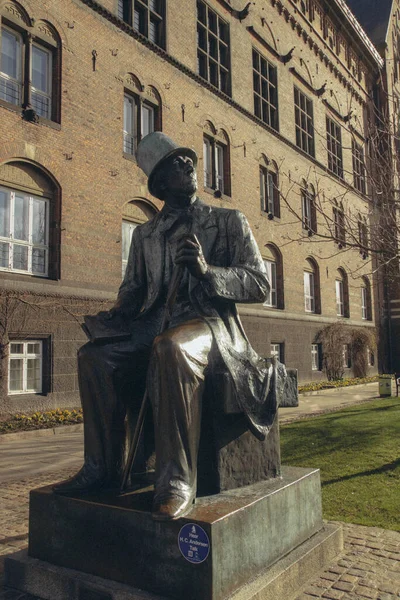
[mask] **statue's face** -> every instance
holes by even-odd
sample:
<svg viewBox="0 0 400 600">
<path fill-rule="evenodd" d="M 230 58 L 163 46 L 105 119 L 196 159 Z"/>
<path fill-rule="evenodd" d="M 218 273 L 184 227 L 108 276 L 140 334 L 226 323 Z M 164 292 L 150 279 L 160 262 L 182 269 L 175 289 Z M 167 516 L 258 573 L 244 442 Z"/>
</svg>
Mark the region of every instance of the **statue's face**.
<svg viewBox="0 0 400 600">
<path fill-rule="evenodd" d="M 164 166 L 164 177 L 163 186 L 166 192 L 166 202 L 168 196 L 185 196 L 190 197 L 194 195 L 197 189 L 197 174 L 192 159 L 185 156 L 179 155 L 170 159 Z"/>
</svg>

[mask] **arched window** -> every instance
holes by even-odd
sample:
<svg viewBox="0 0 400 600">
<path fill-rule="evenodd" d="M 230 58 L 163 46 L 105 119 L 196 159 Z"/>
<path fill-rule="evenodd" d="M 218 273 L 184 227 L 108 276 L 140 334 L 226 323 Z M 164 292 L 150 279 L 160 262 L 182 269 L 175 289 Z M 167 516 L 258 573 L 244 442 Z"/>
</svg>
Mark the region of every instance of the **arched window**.
<svg viewBox="0 0 400 600">
<path fill-rule="evenodd" d="M 370 282 L 368 278 L 364 276 L 362 277 L 361 294 L 361 315 L 363 320 L 372 320 L 372 308 L 371 287 Z"/>
<path fill-rule="evenodd" d="M 315 191 L 312 185 L 303 180 L 301 186 L 301 199 L 302 221 L 302 225 L 303 229 L 307 232 L 308 236 L 312 236 L 313 234 L 317 232 L 317 218 L 316 214 Z"/>
<path fill-rule="evenodd" d="M 136 76 L 132 74 L 128 74 L 125 79 L 124 100 L 123 131 L 123 150 L 125 155 L 134 156 L 138 144 L 144 136 L 155 131 L 161 131 L 161 99 L 156 89 L 151 86 L 145 88 Z"/>
<path fill-rule="evenodd" d="M 334 200 L 333 215 L 333 235 L 334 239 L 337 244 L 339 249 L 345 248 L 346 243 L 346 237 L 345 218 L 343 206 L 342 202 L 338 203 L 337 200 Z"/>
<path fill-rule="evenodd" d="M 284 297 L 283 274 L 283 262 L 281 253 L 275 245 L 271 244 L 267 244 L 265 247 L 264 256 L 264 262 L 267 272 L 269 281 L 271 287 L 264 305 L 265 306 L 273 308 L 284 309 Z"/>
<path fill-rule="evenodd" d="M 54 180 L 38 167 L 23 161 L 14 161 L 0 166 L 0 270 L 34 275 L 44 277 L 57 278 L 59 271 L 59 250 L 60 194 L 59 189 Z"/>
<path fill-rule="evenodd" d="M 38 122 L 40 118 L 60 122 L 60 85 L 61 63 L 61 44 L 58 34 L 52 25 L 46 21 L 32 19 L 17 2 L 11 2 L 3 5 L 1 12 L 1 32 L 0 101 L 11 107 L 23 107 L 23 117 L 27 120 Z"/>
<path fill-rule="evenodd" d="M 304 298 L 305 312 L 320 314 L 321 312 L 320 289 L 319 267 L 313 258 L 309 257 L 306 261 L 306 265 L 303 272 L 304 288 Z"/>
<path fill-rule="evenodd" d="M 337 316 L 340 316 L 348 318 L 350 316 L 349 303 L 349 299 L 348 278 L 346 273 L 342 267 L 337 270 L 337 274 L 335 282 L 336 300 L 336 304 Z"/>
<path fill-rule="evenodd" d="M 150 202 L 144 199 L 135 199 L 125 204 L 123 208 L 121 245 L 122 265 L 122 277 L 124 277 L 128 260 L 132 236 L 134 230 L 139 224 L 143 223 L 153 216 L 158 212 L 157 208 Z"/>
<path fill-rule="evenodd" d="M 223 194 L 230 196 L 231 192 L 230 177 L 230 161 L 229 138 L 225 131 L 221 129 L 218 132 L 212 123 L 208 121 L 205 126 L 203 137 L 203 154 L 204 176 L 204 187 L 215 191 L 214 196 L 219 197 Z"/>
<path fill-rule="evenodd" d="M 260 178 L 260 198 L 261 210 L 266 213 L 270 219 L 276 218 L 280 218 L 280 199 L 278 175 L 278 169 L 276 163 L 270 160 L 263 154 L 259 168 Z"/>
</svg>

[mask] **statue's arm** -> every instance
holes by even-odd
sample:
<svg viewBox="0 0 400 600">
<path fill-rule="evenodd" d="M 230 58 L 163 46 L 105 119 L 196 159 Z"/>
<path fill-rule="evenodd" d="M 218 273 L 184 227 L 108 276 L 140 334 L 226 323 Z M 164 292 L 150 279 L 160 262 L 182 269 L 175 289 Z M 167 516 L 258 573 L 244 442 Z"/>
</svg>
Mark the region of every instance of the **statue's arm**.
<svg viewBox="0 0 400 600">
<path fill-rule="evenodd" d="M 119 290 L 116 303 L 112 311 L 121 313 L 130 317 L 134 317 L 138 315 L 142 307 L 146 291 L 146 275 L 143 251 L 143 246 L 139 226 L 133 232 L 129 255 L 125 275 Z"/>
<path fill-rule="evenodd" d="M 270 287 L 265 267 L 258 247 L 245 216 L 238 211 L 231 211 L 228 218 L 226 230 L 227 250 L 229 257 L 229 266 L 224 267 L 209 265 L 202 283 L 209 297 L 218 297 L 242 303 L 257 303 L 264 302 Z"/>
</svg>

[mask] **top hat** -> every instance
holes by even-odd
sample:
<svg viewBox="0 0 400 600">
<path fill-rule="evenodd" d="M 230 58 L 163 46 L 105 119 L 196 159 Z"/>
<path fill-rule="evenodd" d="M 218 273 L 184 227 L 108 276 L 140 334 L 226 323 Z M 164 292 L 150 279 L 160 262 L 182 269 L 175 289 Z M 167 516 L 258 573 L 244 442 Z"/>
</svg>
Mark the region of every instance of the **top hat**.
<svg viewBox="0 0 400 600">
<path fill-rule="evenodd" d="M 148 188 L 151 194 L 157 197 L 157 191 L 154 185 L 154 177 L 156 172 L 164 162 L 166 160 L 172 157 L 181 155 L 189 157 L 193 160 L 194 168 L 197 164 L 197 155 L 194 150 L 186 147 L 181 147 L 170 138 L 161 132 L 154 132 L 145 136 L 138 145 L 136 156 L 138 165 L 145 173 L 148 177 Z"/>
</svg>

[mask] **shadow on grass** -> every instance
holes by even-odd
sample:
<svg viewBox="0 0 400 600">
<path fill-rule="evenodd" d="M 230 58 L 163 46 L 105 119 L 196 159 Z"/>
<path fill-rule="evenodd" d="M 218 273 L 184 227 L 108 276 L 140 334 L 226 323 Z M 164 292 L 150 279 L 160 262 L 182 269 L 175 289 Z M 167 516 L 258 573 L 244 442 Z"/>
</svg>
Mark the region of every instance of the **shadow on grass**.
<svg viewBox="0 0 400 600">
<path fill-rule="evenodd" d="M 343 451 L 360 452 L 369 450 L 384 437 L 388 438 L 397 436 L 400 431 L 400 403 L 392 403 L 388 405 L 378 406 L 371 406 L 365 405 L 348 409 L 301 421 L 283 426 L 281 430 L 282 452 L 285 461 L 294 459 L 299 460 L 307 460 L 312 455 L 322 457 L 329 455 L 337 451 Z"/>
<path fill-rule="evenodd" d="M 324 487 L 337 483 L 341 482 L 346 481 L 360 477 L 365 477 L 373 475 L 377 475 L 385 473 L 394 470 L 398 467 L 400 467 L 400 458 L 395 460 L 380 467 L 366 471 L 361 472 L 348 475 L 325 481 L 321 484 L 323 488 Z"/>
</svg>

